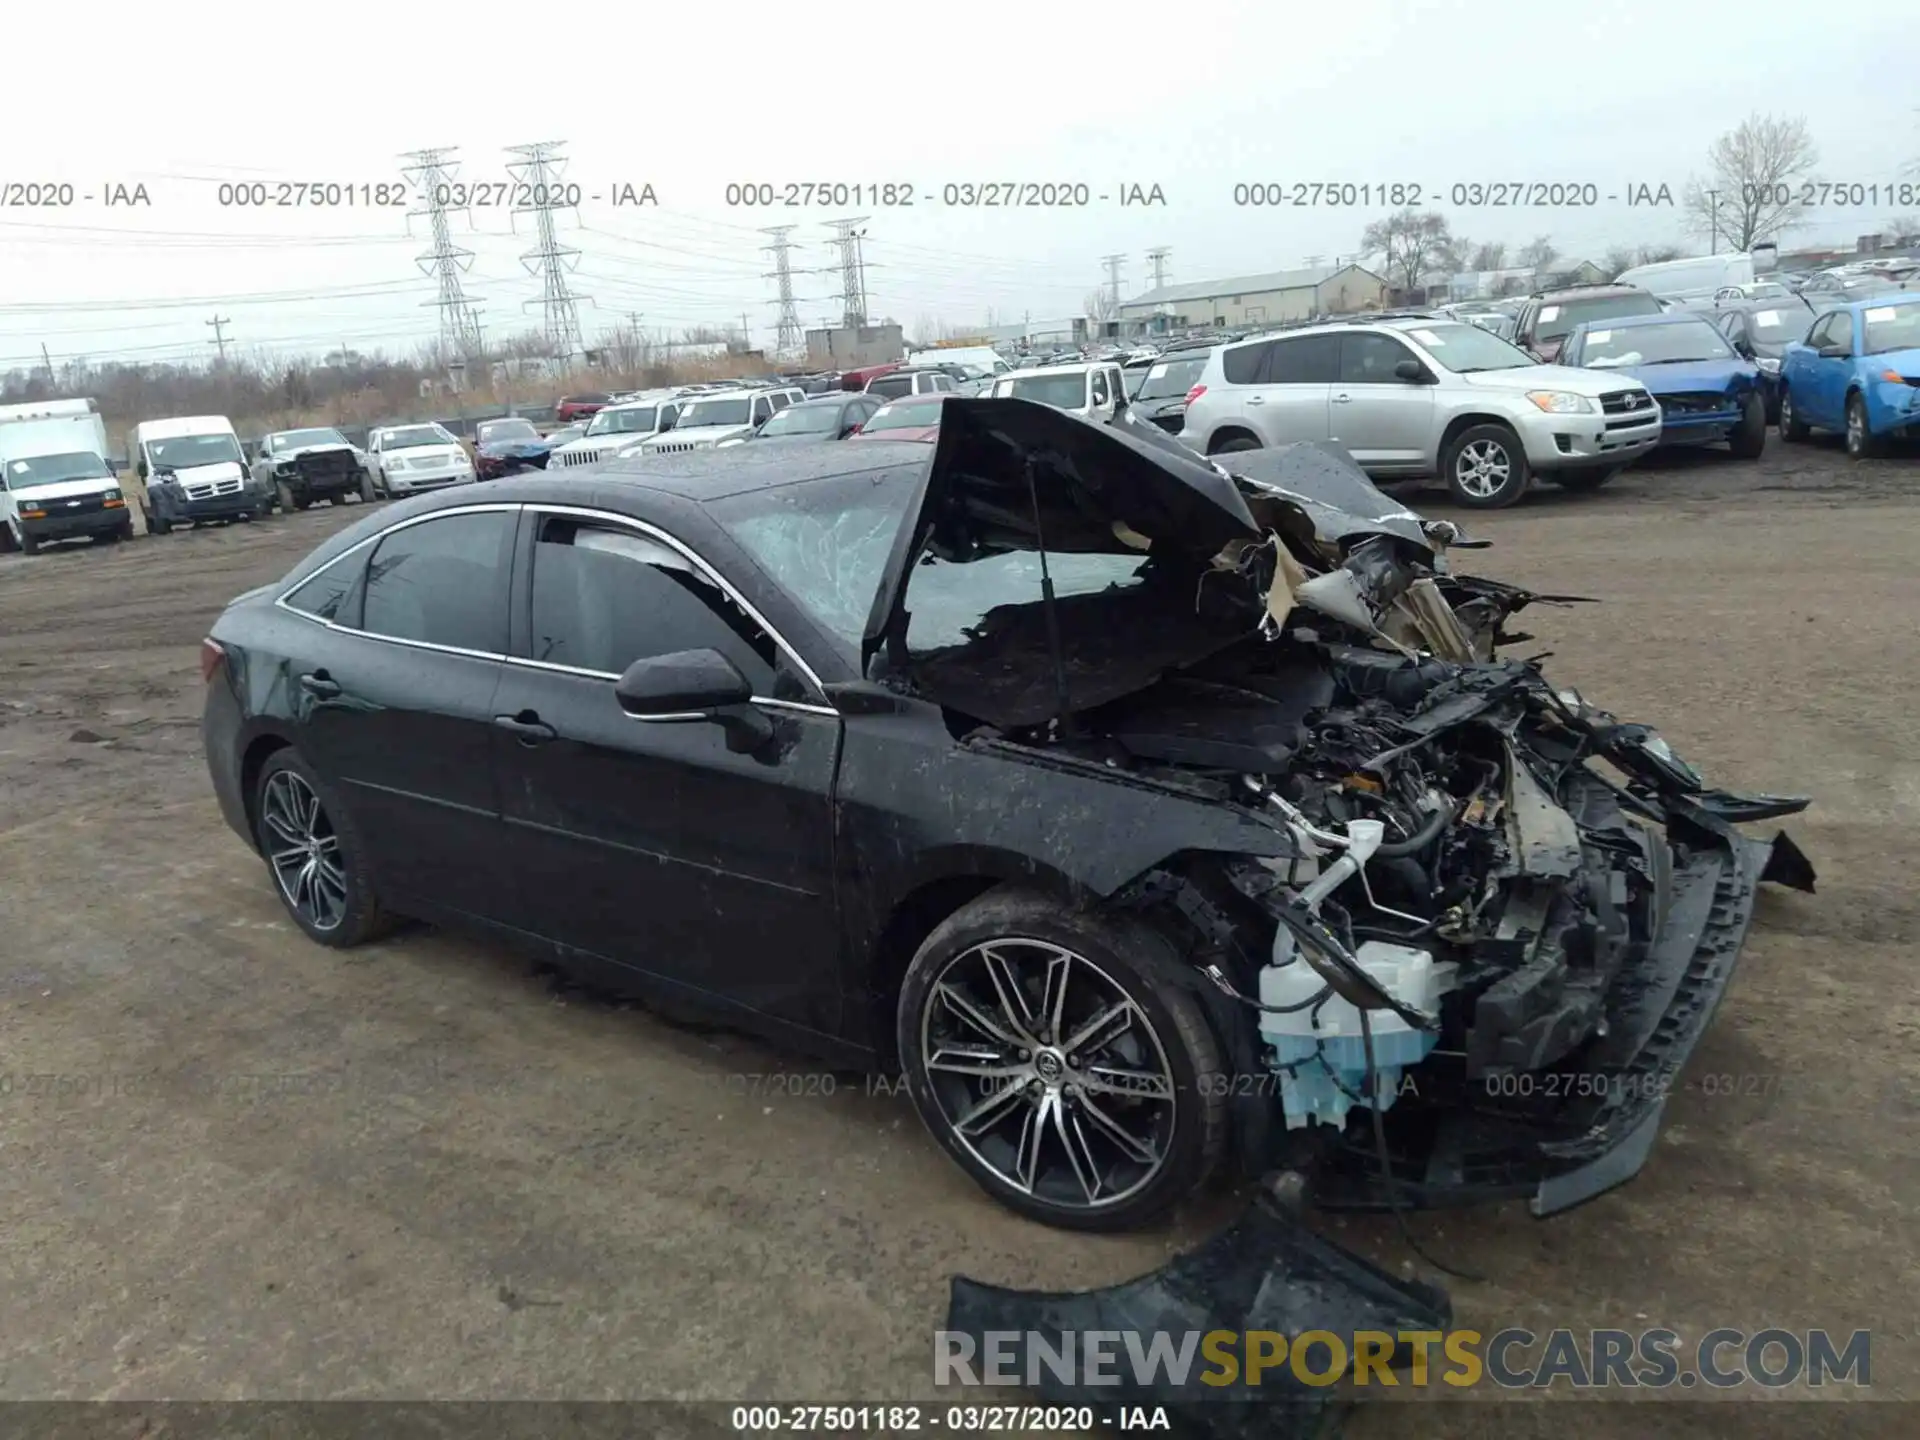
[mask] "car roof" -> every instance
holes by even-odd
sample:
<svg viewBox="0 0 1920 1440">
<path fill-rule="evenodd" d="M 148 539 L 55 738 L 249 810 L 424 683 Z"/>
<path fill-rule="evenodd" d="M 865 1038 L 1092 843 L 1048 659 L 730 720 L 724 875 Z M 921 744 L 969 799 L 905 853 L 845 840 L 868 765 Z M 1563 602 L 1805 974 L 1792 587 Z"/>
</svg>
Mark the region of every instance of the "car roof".
<svg viewBox="0 0 1920 1440">
<path fill-rule="evenodd" d="M 1856 300 L 1835 308 L 1856 312 L 1872 309 L 1920 304 L 1920 293 L 1912 292 L 1893 292 Z"/>
<path fill-rule="evenodd" d="M 788 411 L 812 408 L 825 408 L 829 406 L 842 406 L 862 398 L 864 392 L 836 390 L 816 395 L 809 395 L 787 407 Z"/>
<path fill-rule="evenodd" d="M 702 401 L 709 400 L 731 400 L 740 399 L 751 400 L 765 393 L 765 387 L 739 387 L 735 388 L 702 392 L 690 398 Z"/>
<path fill-rule="evenodd" d="M 1652 294 L 1638 285 L 1605 283 L 1603 284 L 1581 285 L 1535 292 L 1526 298 L 1547 301 L 1561 301 L 1576 298 L 1603 298 L 1634 294 Z"/>
<path fill-rule="evenodd" d="M 1023 377 L 1041 376 L 1059 374 L 1083 373 L 1093 368 L 1113 365 L 1112 361 L 1078 361 L 1069 363 L 1060 363 L 1029 368 L 1022 372 Z"/>
</svg>

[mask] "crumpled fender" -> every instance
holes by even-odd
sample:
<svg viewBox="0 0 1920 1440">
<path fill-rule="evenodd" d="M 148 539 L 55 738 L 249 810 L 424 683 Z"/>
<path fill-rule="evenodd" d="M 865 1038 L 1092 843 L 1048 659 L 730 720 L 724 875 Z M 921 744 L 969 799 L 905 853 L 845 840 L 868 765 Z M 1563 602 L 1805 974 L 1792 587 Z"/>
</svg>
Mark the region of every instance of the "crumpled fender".
<svg viewBox="0 0 1920 1440">
<path fill-rule="evenodd" d="M 1096 1291 L 1053 1293 L 1008 1289 L 957 1276 L 952 1279 L 947 1330 L 973 1336 L 976 1355 L 986 1355 L 988 1332 L 1036 1333 L 1058 1351 L 1067 1332 L 1075 1336 L 1075 1356 L 1089 1331 L 1136 1333 L 1143 1348 L 1161 1331 L 1177 1346 L 1186 1333 L 1272 1331 L 1290 1338 L 1317 1329 L 1341 1336 L 1351 1357 L 1357 1332 L 1445 1331 L 1453 1315 L 1446 1291 L 1420 1281 L 1400 1279 L 1264 1205 L 1255 1205 L 1240 1220 L 1197 1248 L 1140 1278 Z M 1065 1382 L 1043 1365 L 1035 1388 L 1048 1403 L 1165 1406 L 1179 1409 L 1181 1433 L 1209 1437 L 1303 1437 L 1316 1432 L 1342 1388 L 1302 1385 L 1287 1367 L 1271 1369 L 1256 1386 L 1204 1384 L 1199 1377 L 1216 1370 L 1196 1349 L 1182 1383 L 1157 1368 L 1150 1383 L 1137 1382 L 1121 1341 L 1121 1362 L 1108 1368 L 1119 1384 Z M 1402 1347 L 1393 1364 L 1411 1364 L 1411 1347 Z"/>
</svg>

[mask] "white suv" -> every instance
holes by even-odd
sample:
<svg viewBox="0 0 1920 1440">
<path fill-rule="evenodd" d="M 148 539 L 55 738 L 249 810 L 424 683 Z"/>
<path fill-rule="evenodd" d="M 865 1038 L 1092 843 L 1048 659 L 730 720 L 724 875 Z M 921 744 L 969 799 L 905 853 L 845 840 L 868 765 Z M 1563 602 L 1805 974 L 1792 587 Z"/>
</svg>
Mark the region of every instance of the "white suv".
<svg viewBox="0 0 1920 1440">
<path fill-rule="evenodd" d="M 683 395 L 674 428 L 615 452 L 622 459 L 698 450 L 739 442 L 749 438 L 770 416 L 806 397 L 798 388 L 745 388 Z"/>
<path fill-rule="evenodd" d="M 1571 489 L 1594 489 L 1659 443 L 1662 413 L 1644 387 L 1613 373 L 1536 363 L 1528 354 L 1477 325 L 1421 313 L 1307 325 L 1216 348 L 1190 394 L 1181 439 L 1206 455 L 1304 441 L 1338 442 L 1368 474 L 1383 480 L 1442 478 L 1459 504 L 1480 509 L 1510 505 L 1526 493 L 1535 474 Z"/>
</svg>

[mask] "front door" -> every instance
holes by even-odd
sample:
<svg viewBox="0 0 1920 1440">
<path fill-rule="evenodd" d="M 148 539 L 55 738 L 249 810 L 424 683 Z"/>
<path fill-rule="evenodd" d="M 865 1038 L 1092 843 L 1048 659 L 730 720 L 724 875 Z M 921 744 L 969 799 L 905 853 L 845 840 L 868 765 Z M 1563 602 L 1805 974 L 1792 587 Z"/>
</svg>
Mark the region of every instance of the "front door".
<svg viewBox="0 0 1920 1440">
<path fill-rule="evenodd" d="M 1343 445 L 1362 467 L 1374 470 L 1415 469 L 1425 465 L 1433 419 L 1433 386 L 1397 376 L 1394 368 L 1404 361 L 1420 359 L 1406 344 L 1388 335 L 1362 331 L 1340 335 L 1340 373 L 1330 395 L 1329 438 Z"/>
<path fill-rule="evenodd" d="M 505 820 L 521 863 L 520 924 L 562 945 L 823 1033 L 838 1030 L 840 936 L 834 886 L 832 792 L 841 722 L 760 626 L 678 550 L 617 519 L 594 521 L 530 508 L 521 553 L 528 577 L 516 590 L 516 654 L 496 700 L 495 749 Z M 754 754 L 733 753 L 719 724 L 703 721 L 647 722 L 629 717 L 613 696 L 617 677 L 637 659 L 701 648 L 720 650 L 747 675 L 776 736 Z"/>
</svg>

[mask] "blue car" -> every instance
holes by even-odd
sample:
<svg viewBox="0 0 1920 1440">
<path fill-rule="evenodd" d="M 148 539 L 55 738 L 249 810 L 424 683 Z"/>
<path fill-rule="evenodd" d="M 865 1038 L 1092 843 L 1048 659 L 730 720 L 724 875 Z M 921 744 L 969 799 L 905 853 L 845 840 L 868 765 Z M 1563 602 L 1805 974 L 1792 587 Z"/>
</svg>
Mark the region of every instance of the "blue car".
<svg viewBox="0 0 1920 1440">
<path fill-rule="evenodd" d="M 1920 438 L 1920 294 L 1896 294 L 1829 308 L 1816 319 L 1802 342 L 1789 346 L 1782 360 L 1779 423 L 1783 440 L 1804 440 L 1813 428 L 1843 432 L 1848 453 L 1858 460 L 1879 453 L 1888 437 Z"/>
<path fill-rule="evenodd" d="M 1652 393 L 1662 412 L 1661 446 L 1726 443 L 1736 458 L 1757 459 L 1764 450 L 1767 428 L 1766 405 L 1761 367 L 1736 352 L 1720 329 L 1699 312 L 1675 311 L 1656 315 L 1641 315 L 1586 322 L 1572 330 L 1561 353 L 1559 364 L 1622 371 Z"/>
</svg>

